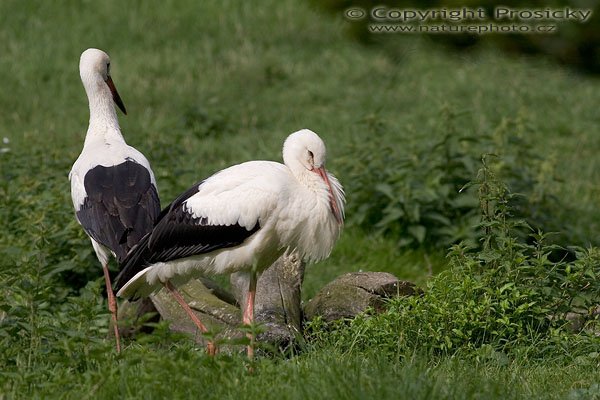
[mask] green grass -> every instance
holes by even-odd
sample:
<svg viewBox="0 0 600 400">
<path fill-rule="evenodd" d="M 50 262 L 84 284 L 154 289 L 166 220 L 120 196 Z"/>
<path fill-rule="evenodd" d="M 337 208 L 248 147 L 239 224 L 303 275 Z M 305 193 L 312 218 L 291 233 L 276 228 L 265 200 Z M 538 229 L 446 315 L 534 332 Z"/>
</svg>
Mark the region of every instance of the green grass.
<svg viewBox="0 0 600 400">
<path fill-rule="evenodd" d="M 404 354 L 378 354 L 377 349 L 343 353 L 327 345 L 308 345 L 298 357 L 258 359 L 254 375 L 247 374 L 243 357 L 222 357 L 213 362 L 185 340 L 163 333 L 131 343 L 120 358 L 112 354 L 112 341 L 106 339 L 108 316 L 100 298 L 101 272 L 88 241 L 73 217 L 67 173 L 82 148 L 89 111 L 78 74 L 79 54 L 88 47 L 104 48 L 111 56 L 112 75 L 130 115 L 119 117 L 126 139 L 151 159 L 164 205 L 197 180 L 221 168 L 250 159 L 280 160 L 282 142 L 290 132 L 307 127 L 319 133 L 328 145 L 328 167 L 344 182 L 349 179 L 341 161 L 361 164 L 361 157 L 348 142 L 382 140 L 402 150 L 439 141 L 441 111 L 446 107 L 460 113 L 459 134 L 476 136 L 492 134 L 505 120 L 523 120 L 522 135 L 551 167 L 546 173 L 560 179 L 544 188 L 567 206 L 554 215 L 584 243 L 600 244 L 600 212 L 597 207 L 600 191 L 599 125 L 600 83 L 597 78 L 581 76 L 540 59 L 507 58 L 488 48 L 469 53 L 450 54 L 418 38 L 392 38 L 382 47 L 361 47 L 345 36 L 344 21 L 319 14 L 301 1 L 264 1 L 260 6 L 230 1 L 207 4 L 195 1 L 133 2 L 61 2 L 26 1 L 0 2 L 0 139 L 8 137 L 10 152 L 0 154 L 0 304 L 18 305 L 0 327 L 0 339 L 11 346 L 0 349 L 0 398 L 163 397 L 252 398 L 588 398 L 599 397 L 597 359 L 557 359 L 542 363 L 514 359 L 498 362 Z M 424 285 L 430 269 L 435 273 L 445 268 L 444 248 L 398 249 L 396 238 L 377 236 L 349 224 L 329 259 L 307 269 L 303 298 L 308 299 L 323 285 L 343 272 L 361 270 L 387 271 Z"/>
<path fill-rule="evenodd" d="M 39 398 L 59 397 L 64 398 L 112 398 L 116 397 L 137 398 L 185 398 L 202 396 L 207 399 L 297 399 L 320 398 L 361 399 L 367 398 L 438 399 L 488 398 L 509 399 L 531 398 L 548 399 L 565 398 L 574 399 L 591 399 L 600 394 L 598 386 L 589 382 L 597 382 L 600 377 L 594 362 L 583 360 L 576 364 L 568 365 L 552 362 L 531 364 L 500 361 L 469 362 L 455 359 L 433 360 L 417 355 L 404 362 L 391 360 L 374 353 L 355 355 L 341 354 L 332 349 L 320 349 L 286 361 L 265 359 L 258 360 L 254 366 L 254 373 L 249 374 L 243 357 L 220 357 L 215 360 L 208 359 L 197 349 L 182 342 L 175 347 L 147 350 L 141 346 L 131 347 L 122 358 L 106 355 L 107 360 L 101 363 L 82 366 L 82 370 L 49 365 L 45 376 L 28 374 L 13 378 L 19 383 L 22 379 L 30 381 L 29 389 Z M 8 397 L 20 397 L 25 393 L 7 392 Z M 26 385 L 14 385 L 19 389 L 24 390 Z"/>
</svg>

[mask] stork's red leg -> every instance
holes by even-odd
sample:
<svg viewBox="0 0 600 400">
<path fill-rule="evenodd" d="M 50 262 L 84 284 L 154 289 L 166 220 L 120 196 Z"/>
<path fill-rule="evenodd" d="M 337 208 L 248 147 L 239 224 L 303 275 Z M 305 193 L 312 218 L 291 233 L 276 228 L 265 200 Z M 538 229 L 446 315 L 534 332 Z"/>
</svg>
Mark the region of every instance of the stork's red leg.
<svg viewBox="0 0 600 400">
<path fill-rule="evenodd" d="M 111 315 L 114 332 L 116 343 L 116 350 L 119 354 L 121 350 L 120 341 L 120 336 L 118 327 L 117 312 L 117 303 L 112 287 L 109 273 L 107 265 L 103 265 L 103 269 L 108 299 L 108 305 Z"/>
<path fill-rule="evenodd" d="M 209 331 L 189 306 L 183 297 L 177 289 L 168 281 L 164 283 L 165 287 L 182 307 L 187 314 L 195 325 L 197 326 L 201 333 L 206 333 Z M 218 350 L 215 345 L 211 340 L 207 344 L 207 352 L 210 356 L 214 356 Z"/>
<path fill-rule="evenodd" d="M 256 290 L 257 280 L 257 275 L 255 271 L 252 271 L 250 277 L 248 293 L 244 310 L 243 317 L 243 324 L 250 325 L 253 329 L 254 313 L 254 306 Z M 255 339 L 254 334 L 251 332 L 247 334 L 247 335 L 250 340 L 250 344 L 247 348 L 248 359 L 253 359 L 254 353 L 254 349 Z"/>
</svg>

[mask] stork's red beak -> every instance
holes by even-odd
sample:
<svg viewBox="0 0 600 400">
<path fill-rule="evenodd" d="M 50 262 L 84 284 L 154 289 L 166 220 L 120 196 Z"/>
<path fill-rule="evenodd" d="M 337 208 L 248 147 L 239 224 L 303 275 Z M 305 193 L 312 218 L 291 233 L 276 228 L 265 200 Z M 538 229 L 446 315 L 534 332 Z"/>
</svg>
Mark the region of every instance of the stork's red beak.
<svg viewBox="0 0 600 400">
<path fill-rule="evenodd" d="M 330 181 L 324 166 L 313 169 L 323 180 L 326 184 L 329 190 L 329 197 L 331 209 L 334 216 L 339 224 L 343 224 L 343 219 L 340 208 L 338 205 L 337 201 L 334 196 L 334 192 Z"/>
<path fill-rule="evenodd" d="M 127 114 L 126 109 L 121 98 L 120 97 L 112 79 L 109 75 L 108 77 L 105 82 L 106 82 L 111 92 L 115 103 L 122 111 L 126 116 Z"/>
</svg>

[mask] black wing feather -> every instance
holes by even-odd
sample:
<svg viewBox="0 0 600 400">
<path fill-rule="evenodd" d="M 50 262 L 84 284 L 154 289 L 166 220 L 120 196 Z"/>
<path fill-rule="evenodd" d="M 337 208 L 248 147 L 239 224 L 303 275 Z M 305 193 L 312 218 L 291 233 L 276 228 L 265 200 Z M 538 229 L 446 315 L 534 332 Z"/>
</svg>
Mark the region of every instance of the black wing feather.
<svg viewBox="0 0 600 400">
<path fill-rule="evenodd" d="M 150 173 L 143 165 L 129 159 L 123 163 L 111 167 L 97 166 L 88 171 L 84 178 L 84 184 L 87 196 L 76 214 L 79 221 L 88 235 L 114 252 L 119 263 L 125 258 L 130 249 L 140 241 L 145 235 L 151 231 L 160 213 L 160 202 L 156 188 L 151 181 Z"/>
<path fill-rule="evenodd" d="M 239 224 L 229 225 L 209 225 L 206 217 L 196 218 L 187 209 L 183 203 L 199 191 L 200 182 L 182 194 L 170 205 L 163 210 L 152 232 L 145 236 L 135 248 L 128 255 L 126 259 L 122 262 L 120 274 L 116 277 L 116 291 L 120 290 L 126 283 L 138 273 L 150 265 L 159 262 L 164 262 L 207 253 L 218 249 L 238 246 L 260 229 L 258 220 L 253 228 L 249 230 Z"/>
</svg>

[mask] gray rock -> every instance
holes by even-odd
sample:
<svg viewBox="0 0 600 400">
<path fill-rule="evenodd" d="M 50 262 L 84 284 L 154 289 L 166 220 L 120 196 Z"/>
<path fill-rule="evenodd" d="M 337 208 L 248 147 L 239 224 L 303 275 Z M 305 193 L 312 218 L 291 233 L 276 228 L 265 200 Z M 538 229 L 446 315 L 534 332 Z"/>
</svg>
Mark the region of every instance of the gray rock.
<svg viewBox="0 0 600 400">
<path fill-rule="evenodd" d="M 133 302 L 125 301 L 118 307 L 118 322 L 120 335 L 123 337 L 132 337 L 141 332 L 149 333 L 152 330 L 146 324 L 150 322 L 158 322 L 160 319 L 160 315 L 156 309 L 151 299 L 152 298 L 145 298 Z M 112 322 L 109 330 L 112 336 Z"/>
<path fill-rule="evenodd" d="M 358 272 L 344 274 L 328 284 L 319 291 L 316 296 L 307 303 L 304 309 L 306 319 L 311 320 L 317 316 L 321 316 L 324 320 L 328 322 L 345 318 L 351 318 L 371 307 L 377 310 L 382 309 L 385 303 L 385 299 L 398 296 L 406 296 L 418 294 L 413 283 L 398 280 L 394 275 L 384 272 Z"/>
<path fill-rule="evenodd" d="M 227 342 L 242 337 L 242 333 L 237 330 L 241 323 L 240 309 L 235 305 L 230 303 L 235 301 L 232 296 L 208 279 L 192 279 L 178 288 L 185 300 L 207 328 L 214 336 L 217 341 Z M 164 288 L 152 297 L 154 305 L 163 319 L 169 322 L 171 331 L 191 334 L 199 344 L 206 344 L 206 340 L 198 331 L 196 327 L 182 308 Z M 230 301 L 223 301 L 224 298 Z"/>
<path fill-rule="evenodd" d="M 300 334 L 302 325 L 301 288 L 304 271 L 304 263 L 300 261 L 296 254 L 282 256 L 258 278 L 255 302 L 255 322 L 264 329 L 257 337 L 258 341 L 284 348 L 295 341 Z M 210 332 L 214 332 L 216 340 L 223 343 L 244 337 L 243 333 L 238 329 L 241 325 L 241 310 L 238 304 L 244 304 L 249 284 L 249 274 L 239 273 L 232 275 L 231 279 L 234 296 L 207 278 L 193 279 L 178 288 L 187 302 Z M 166 290 L 162 289 L 148 300 L 132 303 L 124 302 L 119 311 L 122 328 L 131 334 L 139 332 L 139 326 L 131 323 L 132 319 L 139 321 L 144 310 L 154 312 L 168 322 L 172 331 L 191 334 L 199 344 L 205 344 L 206 340 L 197 331 L 196 327 L 185 312 Z"/>
<path fill-rule="evenodd" d="M 283 255 L 270 267 L 262 273 L 258 280 L 255 301 L 254 320 L 265 330 L 256 337 L 259 342 L 265 342 L 284 349 L 296 341 L 297 337 L 301 334 L 303 316 L 301 305 L 301 287 L 303 279 L 305 266 L 296 253 Z M 241 304 L 245 304 L 249 281 L 249 274 L 237 273 L 231 276 L 232 287 L 237 300 Z"/>
<path fill-rule="evenodd" d="M 321 316 L 327 321 L 353 317 L 369 308 L 382 309 L 386 298 L 418 294 L 418 291 L 412 283 L 399 280 L 391 274 L 383 272 L 361 272 L 344 274 L 328 284 L 307 304 L 303 312 L 301 305 L 301 289 L 305 266 L 295 254 L 285 254 L 259 277 L 255 302 L 254 319 L 264 330 L 257 336 L 257 340 L 283 349 L 301 339 L 303 320 Z M 200 319 L 207 327 L 219 344 L 220 352 L 244 351 L 244 346 L 234 344 L 245 335 L 240 330 L 242 313 L 239 305 L 245 303 L 249 282 L 249 274 L 238 273 L 231 276 L 233 296 L 209 279 L 195 279 L 179 287 L 180 292 Z M 140 332 L 144 313 L 154 311 L 170 324 L 170 330 L 191 334 L 199 344 L 206 344 L 206 339 L 202 336 L 181 307 L 164 288 L 148 300 L 131 303 L 124 302 L 119 313 L 121 331 L 126 336 Z"/>
<path fill-rule="evenodd" d="M 596 336 L 600 336 L 600 325 L 599 321 L 600 313 L 600 306 L 596 306 L 590 309 L 575 308 L 571 311 L 563 315 L 552 315 L 548 317 L 552 320 L 566 320 L 568 329 L 574 333 L 579 333 L 583 331 L 592 334 Z"/>
</svg>

